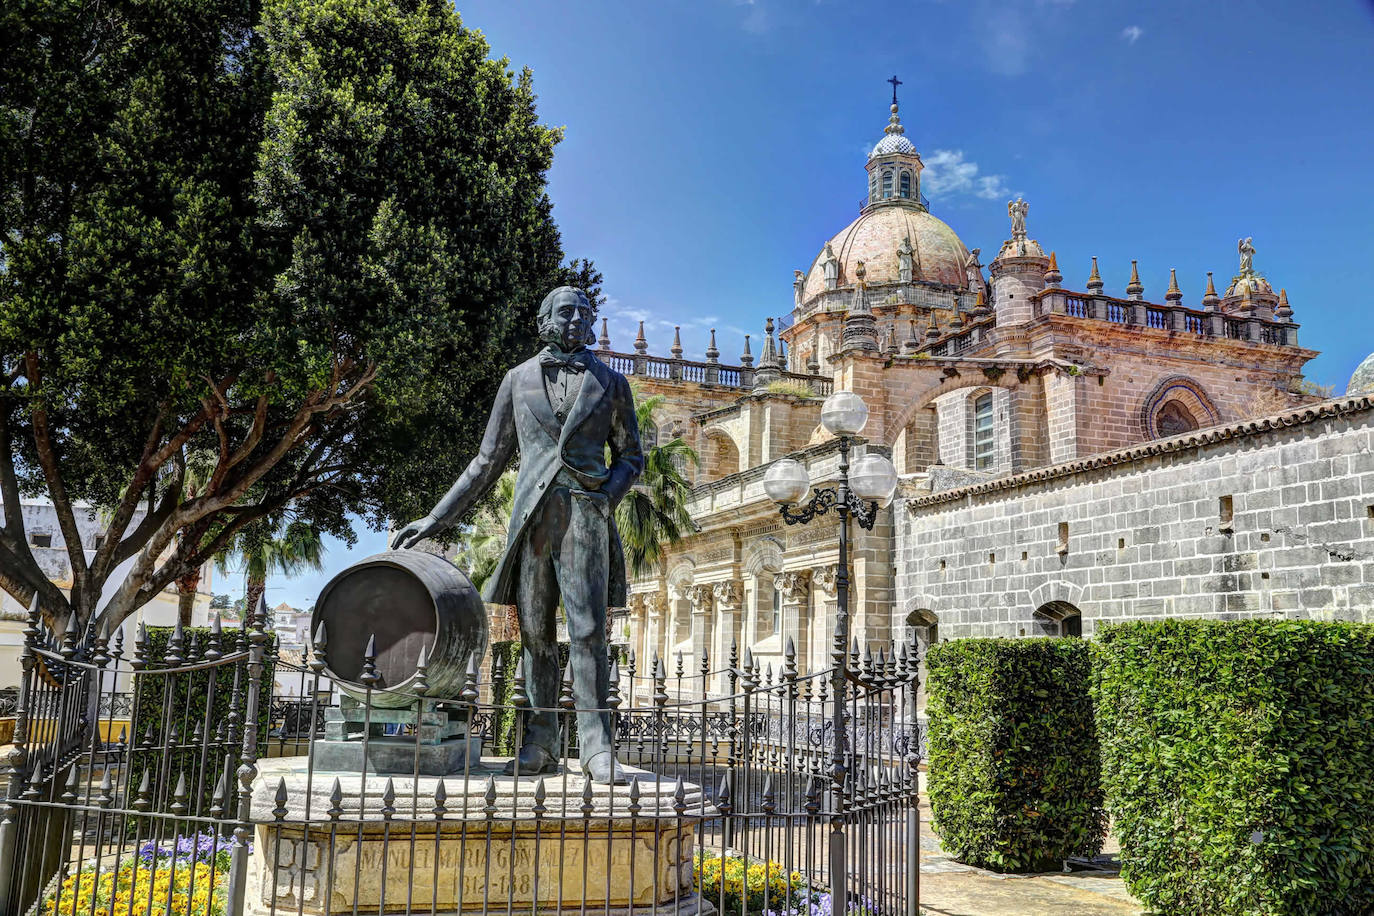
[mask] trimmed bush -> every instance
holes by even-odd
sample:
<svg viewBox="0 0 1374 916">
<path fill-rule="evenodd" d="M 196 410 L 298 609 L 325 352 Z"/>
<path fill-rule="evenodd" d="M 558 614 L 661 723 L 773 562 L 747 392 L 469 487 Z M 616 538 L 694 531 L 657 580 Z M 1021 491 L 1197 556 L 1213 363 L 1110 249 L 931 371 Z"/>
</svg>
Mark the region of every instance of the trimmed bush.
<svg viewBox="0 0 1374 916">
<path fill-rule="evenodd" d="M 934 645 L 928 652 L 929 796 L 942 847 L 958 861 L 1000 871 L 1059 870 L 1067 857 L 1096 855 L 1107 833 L 1091 696 L 1092 645 L 1075 638 L 1033 638 L 1029 639 L 961 639 Z"/>
<path fill-rule="evenodd" d="M 491 753 L 498 755 L 514 755 L 518 750 L 516 743 L 516 709 L 510 704 L 514 688 L 514 674 L 522 653 L 522 643 L 518 640 L 492 642 L 491 651 L 493 670 L 498 666 L 497 659 L 501 661 L 502 679 L 494 684 L 494 702 L 497 707 L 494 714 L 490 741 Z M 575 714 L 560 715 L 560 723 L 566 722 L 569 733 L 568 747 L 572 749 L 577 747 L 577 728 Z M 570 645 L 564 641 L 558 644 L 559 671 L 565 670 L 569 658 Z"/>
<path fill-rule="evenodd" d="M 1374 626 L 1331 622 L 1268 620 L 1233 621 L 1167 620 L 1100 627 L 1101 661 L 1095 691 L 1102 742 L 1104 783 L 1121 845 L 1122 875 L 1134 896 L 1154 911 L 1202 916 L 1272 916 L 1301 913 L 1334 916 L 1374 913 Z"/>
</svg>

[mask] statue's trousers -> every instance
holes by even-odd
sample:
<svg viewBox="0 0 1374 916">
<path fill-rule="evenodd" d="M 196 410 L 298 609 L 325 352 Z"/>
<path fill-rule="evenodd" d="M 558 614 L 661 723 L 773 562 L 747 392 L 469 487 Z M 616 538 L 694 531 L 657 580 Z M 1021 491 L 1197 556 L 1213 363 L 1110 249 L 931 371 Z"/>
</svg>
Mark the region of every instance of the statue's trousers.
<svg viewBox="0 0 1374 916">
<path fill-rule="evenodd" d="M 519 555 L 517 598 L 527 689 L 532 705 L 548 710 L 528 713 L 523 743 L 540 745 L 557 757 L 559 753 L 557 706 L 560 678 L 556 636 L 556 616 L 561 595 L 567 622 L 573 694 L 578 710 L 578 735 L 582 760 L 613 750 L 609 711 L 600 706 L 610 687 L 606 632 L 610 507 L 607 495 L 556 484 L 540 503 L 525 532 Z"/>
</svg>

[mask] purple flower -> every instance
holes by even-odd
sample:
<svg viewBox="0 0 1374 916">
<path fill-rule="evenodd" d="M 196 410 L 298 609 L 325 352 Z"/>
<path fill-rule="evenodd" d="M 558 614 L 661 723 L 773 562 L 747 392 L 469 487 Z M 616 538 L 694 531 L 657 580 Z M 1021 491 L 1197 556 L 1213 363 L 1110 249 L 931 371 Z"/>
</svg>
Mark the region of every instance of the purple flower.
<svg viewBox="0 0 1374 916">
<path fill-rule="evenodd" d="M 145 864 L 152 864 L 155 859 L 173 858 L 176 863 L 193 862 L 207 862 L 222 853 L 227 853 L 232 849 L 234 840 L 212 833 L 200 833 L 191 835 L 178 835 L 170 845 L 160 845 L 155 841 L 150 841 L 139 847 L 137 856 Z"/>
</svg>

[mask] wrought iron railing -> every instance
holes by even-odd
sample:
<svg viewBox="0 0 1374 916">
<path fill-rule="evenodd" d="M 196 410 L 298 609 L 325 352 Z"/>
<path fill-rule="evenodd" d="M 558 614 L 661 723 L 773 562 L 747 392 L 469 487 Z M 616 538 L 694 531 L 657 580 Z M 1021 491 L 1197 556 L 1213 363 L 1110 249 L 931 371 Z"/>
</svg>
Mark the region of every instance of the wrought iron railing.
<svg viewBox="0 0 1374 916">
<path fill-rule="evenodd" d="M 913 197 L 909 195 L 904 197 L 894 192 L 891 196 L 872 199 L 868 194 L 860 199 L 859 204 L 860 211 L 872 204 L 899 203 L 903 201 L 913 201 L 917 200 L 928 212 L 930 207 L 929 199 L 923 194 L 919 193 Z"/>
<path fill-rule="evenodd" d="M 707 901 L 721 912 L 743 912 L 747 890 L 728 886 L 709 863 L 724 856 L 765 868 L 775 885 L 765 908 L 778 912 L 863 912 L 872 916 L 916 916 L 919 899 L 917 769 L 922 751 L 915 647 L 885 645 L 874 655 L 833 651 L 838 667 L 803 673 L 789 643 L 778 670 L 733 651 L 723 667 L 702 658 L 693 673 L 678 659 L 671 677 L 662 661 L 613 660 L 606 710 L 577 710 L 568 681 L 556 707 L 535 709 L 518 670 L 507 685 L 481 679 L 474 663 L 458 696 L 437 697 L 354 683 L 342 700 L 325 655 L 311 654 L 296 666 L 280 659 L 255 618 L 241 631 L 187 640 L 179 627 L 160 645 L 142 633 L 131 652 L 88 631 L 59 640 L 44 631 L 35 612 L 25 633 L 13 752 L 7 758 L 8 793 L 0 807 L 0 912 L 95 912 L 124 880 L 146 895 L 137 912 L 164 912 L 202 894 L 227 916 L 349 912 L 619 912 L 627 904 L 691 915 Z M 545 775 L 504 776 L 474 750 L 445 775 L 426 775 L 427 730 L 440 721 L 468 735 L 488 754 L 498 721 L 513 729 L 516 747 L 534 714 L 556 716 L 562 765 Z M 595 786 L 577 773 L 575 722 L 600 713 L 612 716 L 613 752 L 625 767 L 628 785 Z M 127 704 L 135 732 L 108 743 L 100 736 Z M 358 764 L 352 769 L 328 761 L 351 740 Z M 363 716 L 355 734 L 347 732 L 346 715 Z M 403 705 L 372 703 L 384 694 Z"/>
</svg>

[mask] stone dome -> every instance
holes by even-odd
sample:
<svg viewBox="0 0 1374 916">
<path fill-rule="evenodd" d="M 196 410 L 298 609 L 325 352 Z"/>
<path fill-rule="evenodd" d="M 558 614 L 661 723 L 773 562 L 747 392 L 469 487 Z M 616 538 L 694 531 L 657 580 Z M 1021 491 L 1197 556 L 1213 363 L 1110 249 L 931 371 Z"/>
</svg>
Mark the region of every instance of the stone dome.
<svg viewBox="0 0 1374 916">
<path fill-rule="evenodd" d="M 1027 238 L 1023 240 L 1006 240 L 993 261 L 1019 257 L 1025 258 L 1048 259 L 1038 240 Z"/>
<path fill-rule="evenodd" d="M 1353 373 L 1345 393 L 1348 396 L 1374 395 L 1374 352 L 1363 360 Z"/>
<path fill-rule="evenodd" d="M 969 250 L 949 226 L 920 207 L 908 204 L 886 203 L 868 208 L 828 242 L 839 264 L 838 284 L 842 287 L 854 285 L 857 262 L 864 261 L 867 285 L 900 282 L 898 250 L 904 238 L 910 238 L 913 251 L 913 281 L 943 284 L 963 288 L 967 286 L 966 264 L 969 258 Z M 808 271 L 802 299 L 807 300 L 826 290 L 823 264 L 827 253 L 824 245 Z"/>
<path fill-rule="evenodd" d="M 1248 292 L 1254 296 L 1273 296 L 1274 292 L 1269 282 L 1258 274 L 1250 273 L 1234 277 L 1222 298 L 1242 297 Z"/>
</svg>

